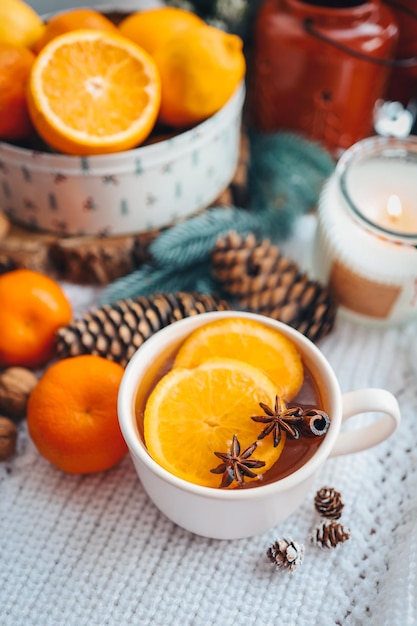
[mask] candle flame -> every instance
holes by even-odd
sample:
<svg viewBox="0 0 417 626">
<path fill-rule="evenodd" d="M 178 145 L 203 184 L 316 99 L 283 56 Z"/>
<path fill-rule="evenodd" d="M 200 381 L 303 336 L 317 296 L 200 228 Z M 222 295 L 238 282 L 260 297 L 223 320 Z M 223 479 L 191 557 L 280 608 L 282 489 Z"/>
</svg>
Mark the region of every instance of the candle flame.
<svg viewBox="0 0 417 626">
<path fill-rule="evenodd" d="M 390 218 L 397 219 L 401 216 L 402 212 L 402 206 L 400 198 L 396 194 L 392 194 L 389 198 L 387 204 L 387 212 Z"/>
</svg>

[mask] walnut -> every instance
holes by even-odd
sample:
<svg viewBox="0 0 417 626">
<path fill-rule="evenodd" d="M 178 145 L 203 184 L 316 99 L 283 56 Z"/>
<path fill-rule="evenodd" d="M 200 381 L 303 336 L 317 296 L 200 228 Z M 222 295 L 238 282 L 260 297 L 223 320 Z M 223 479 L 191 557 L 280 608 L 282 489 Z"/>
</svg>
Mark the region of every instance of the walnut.
<svg viewBox="0 0 417 626">
<path fill-rule="evenodd" d="M 25 416 L 28 398 L 38 380 L 34 373 L 30 370 L 22 367 L 12 366 L 0 372 L 0 411 L 12 419 L 18 419 Z"/>
<path fill-rule="evenodd" d="M 3 461 L 13 455 L 16 449 L 17 435 L 17 428 L 11 419 L 6 417 L 0 416 L 0 461 Z"/>
</svg>

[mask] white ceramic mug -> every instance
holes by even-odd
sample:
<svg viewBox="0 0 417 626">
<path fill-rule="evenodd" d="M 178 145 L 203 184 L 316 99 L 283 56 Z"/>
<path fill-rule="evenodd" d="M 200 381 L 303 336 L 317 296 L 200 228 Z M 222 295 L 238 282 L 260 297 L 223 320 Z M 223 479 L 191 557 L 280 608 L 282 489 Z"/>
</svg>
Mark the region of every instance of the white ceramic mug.
<svg viewBox="0 0 417 626">
<path fill-rule="evenodd" d="M 390 392 L 382 389 L 364 389 L 342 394 L 336 377 L 330 365 L 317 346 L 300 333 L 286 325 L 270 318 L 245 312 L 225 311 L 206 313 L 180 320 L 157 332 L 142 345 L 131 359 L 125 371 L 119 391 L 118 410 L 121 429 L 143 487 L 153 502 L 167 517 L 180 526 L 196 534 L 217 539 L 237 539 L 261 533 L 274 526 L 292 514 L 302 503 L 311 487 L 316 472 L 328 457 L 361 451 L 384 441 L 395 431 L 400 422 L 400 412 L 397 400 Z M 259 321 L 285 334 L 297 345 L 305 364 L 319 383 L 325 410 L 330 417 L 331 423 L 322 443 L 312 457 L 300 468 L 283 479 L 251 489 L 224 490 L 196 485 L 174 476 L 155 462 L 147 452 L 138 427 L 136 412 L 136 400 L 139 384 L 150 383 L 168 350 L 173 353 L 186 336 L 199 327 L 211 321 L 227 317 L 247 318 Z M 383 413 L 370 425 L 348 432 L 340 433 L 342 422 L 352 416 L 367 412 Z"/>
</svg>

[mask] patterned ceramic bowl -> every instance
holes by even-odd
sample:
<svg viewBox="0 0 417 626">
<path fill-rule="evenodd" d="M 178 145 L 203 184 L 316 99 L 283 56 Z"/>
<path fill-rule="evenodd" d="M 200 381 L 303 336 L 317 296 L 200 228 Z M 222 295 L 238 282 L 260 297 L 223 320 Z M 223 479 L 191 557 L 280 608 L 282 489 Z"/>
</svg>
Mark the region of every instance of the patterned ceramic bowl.
<svg viewBox="0 0 417 626">
<path fill-rule="evenodd" d="M 237 166 L 240 136 L 242 110 L 245 94 L 244 84 L 241 84 L 230 100 L 218 113 L 190 130 L 163 141 L 116 154 L 87 157 L 78 157 L 28 150 L 0 142 L 0 208 L 10 217 L 11 221 L 35 229 L 67 235 L 111 235 L 144 232 L 167 226 L 208 206 L 229 184 Z"/>
</svg>

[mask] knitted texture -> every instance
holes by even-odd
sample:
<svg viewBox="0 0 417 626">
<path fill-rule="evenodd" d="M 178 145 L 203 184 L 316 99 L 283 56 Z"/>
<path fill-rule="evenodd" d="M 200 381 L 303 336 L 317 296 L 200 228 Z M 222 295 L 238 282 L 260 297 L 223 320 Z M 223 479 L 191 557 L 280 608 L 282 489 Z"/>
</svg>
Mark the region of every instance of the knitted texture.
<svg viewBox="0 0 417 626">
<path fill-rule="evenodd" d="M 82 477 L 66 475 L 50 466 L 34 449 L 26 434 L 24 421 L 20 426 L 18 452 L 14 459 L 0 464 L 0 626 L 233 626 L 401 626 L 417 624 L 417 583 L 417 375 L 410 365 L 409 346 L 415 336 L 415 325 L 384 330 L 362 328 L 340 317 L 333 331 L 319 345 L 334 369 L 343 391 L 371 386 L 389 389 L 398 399 L 402 412 L 402 426 L 390 440 L 365 452 L 329 459 L 316 475 L 307 498 L 292 516 L 260 536 L 234 541 L 216 541 L 194 535 L 169 522 L 148 499 L 128 456 L 120 465 L 107 472 Z M 350 540 L 330 550 L 319 549 L 307 540 L 318 516 L 314 506 L 315 493 L 324 486 L 340 491 L 344 504 L 342 522 L 351 530 Z M 265 554 L 269 546 L 283 536 L 306 546 L 303 561 L 294 573 L 272 566 Z M 70 294 L 76 310 L 87 307 L 86 292 L 71 286 Z M 356 417 L 354 426 L 366 423 L 372 416 Z M 88 290 L 88 295 L 96 298 L 100 293 Z M 411 355 L 417 364 L 417 351 Z"/>
</svg>

